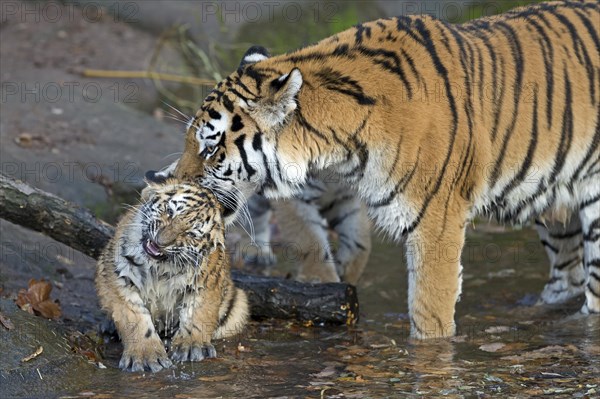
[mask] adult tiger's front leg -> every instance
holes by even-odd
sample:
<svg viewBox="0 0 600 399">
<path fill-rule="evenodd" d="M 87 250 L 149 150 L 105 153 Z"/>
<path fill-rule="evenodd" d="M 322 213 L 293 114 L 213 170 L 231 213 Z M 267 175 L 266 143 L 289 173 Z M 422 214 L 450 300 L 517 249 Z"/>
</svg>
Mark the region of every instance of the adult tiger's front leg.
<svg viewBox="0 0 600 399">
<path fill-rule="evenodd" d="M 454 336 L 456 328 L 454 320 L 455 306 L 461 293 L 462 275 L 461 254 L 465 238 L 465 227 L 467 218 L 464 205 L 459 200 L 448 204 L 448 212 L 444 214 L 443 208 L 436 212 L 431 212 L 421 220 L 416 229 L 406 239 L 406 251 L 409 289 L 408 298 L 411 327 L 411 336 L 421 339 Z"/>
</svg>

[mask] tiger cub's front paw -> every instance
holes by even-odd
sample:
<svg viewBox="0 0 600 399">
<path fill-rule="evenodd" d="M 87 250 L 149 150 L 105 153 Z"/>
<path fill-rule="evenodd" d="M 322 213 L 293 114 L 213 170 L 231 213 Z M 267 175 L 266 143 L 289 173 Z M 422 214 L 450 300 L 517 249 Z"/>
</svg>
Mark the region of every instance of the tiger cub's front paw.
<svg viewBox="0 0 600 399">
<path fill-rule="evenodd" d="M 201 361 L 207 358 L 215 358 L 217 355 L 216 350 L 211 343 L 201 343 L 195 342 L 190 339 L 184 339 L 182 340 L 174 340 L 171 352 L 171 359 L 176 362 L 195 361 Z"/>
<path fill-rule="evenodd" d="M 157 372 L 164 368 L 166 369 L 172 366 L 172 363 L 167 354 L 160 338 L 156 337 L 156 339 L 148 340 L 151 342 L 139 342 L 134 345 L 128 345 L 124 350 L 119 365 L 122 370 L 134 372 L 145 371 Z"/>
</svg>

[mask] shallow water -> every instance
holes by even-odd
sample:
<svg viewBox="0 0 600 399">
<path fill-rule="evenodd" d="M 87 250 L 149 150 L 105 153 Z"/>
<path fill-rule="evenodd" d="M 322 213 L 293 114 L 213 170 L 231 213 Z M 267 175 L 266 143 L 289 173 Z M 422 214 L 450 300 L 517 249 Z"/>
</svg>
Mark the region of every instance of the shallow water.
<svg viewBox="0 0 600 399">
<path fill-rule="evenodd" d="M 450 340 L 415 342 L 408 340 L 406 271 L 401 247 L 376 239 L 369 264 L 358 286 L 361 310 L 359 323 L 354 327 L 308 327 L 284 321 L 253 321 L 242 337 L 217 344 L 218 358 L 195 364 L 186 364 L 155 374 L 129 374 L 116 369 L 121 349 L 119 344 L 111 343 L 100 347 L 106 369 L 84 367 L 54 378 L 65 379 L 60 392 L 65 397 L 228 397 L 399 397 L 423 395 L 429 397 L 528 397 L 554 394 L 559 397 L 598 397 L 600 390 L 600 316 L 572 317 L 582 301 L 556 308 L 533 306 L 548 276 L 548 262 L 536 234 L 531 229 L 513 230 L 485 224 L 479 224 L 469 231 L 469 239 L 463 255 L 464 272 L 463 293 L 457 308 L 458 336 Z M 373 2 L 324 2 L 325 6 L 338 8 L 333 20 L 329 21 L 329 8 L 315 9 L 316 2 L 306 2 L 305 18 L 292 25 L 284 20 L 234 25 L 231 18 L 224 21 L 231 31 L 221 35 L 219 23 L 205 32 L 197 29 L 211 24 L 200 24 L 197 3 L 176 3 L 189 9 L 169 9 L 166 2 L 136 2 L 140 8 L 139 20 L 156 33 L 169 28 L 171 20 L 162 14 L 174 14 L 173 22 L 188 17 L 192 32 L 203 47 L 208 38 L 224 46 L 210 57 L 221 55 L 223 74 L 235 68 L 241 56 L 250 44 L 261 43 L 278 53 L 313 42 L 362 20 L 405 13 L 402 2 L 382 1 L 375 6 Z M 31 61 L 48 65 L 29 73 L 36 78 L 28 82 L 55 81 L 55 68 L 64 68 L 63 53 L 41 44 L 37 50 L 16 48 L 10 59 L 25 53 L 20 69 L 29 71 Z M 112 44 L 111 50 L 125 55 L 112 64 L 81 60 L 82 65 L 115 69 L 140 69 L 146 66 L 122 63 L 139 53 L 139 34 L 120 26 L 124 38 Z M 92 139 L 74 134 L 87 129 L 55 127 L 28 118 L 46 108 L 54 110 L 55 104 L 43 103 L 32 113 L 29 104 L 20 112 L 9 112 L 24 120 L 24 127 L 44 126 L 44 133 L 61 139 L 59 132 L 72 132 L 62 138 L 67 144 Z M 47 44 L 70 43 L 77 52 L 88 48 L 76 42 L 81 36 L 80 29 L 98 28 L 92 32 L 111 31 L 109 22 L 89 24 L 83 21 L 62 40 L 50 40 Z M 21 45 L 36 37 L 52 38 L 60 26 L 41 18 L 50 29 L 39 31 L 16 21 L 15 26 L 24 32 L 35 32 L 27 39 L 12 31 L 12 42 Z M 101 138 L 110 135 L 100 129 L 99 144 L 93 151 L 103 163 L 124 146 L 123 136 L 113 142 Z M 98 306 L 94 303 L 83 303 L 78 299 L 62 303 L 65 313 L 78 314 L 74 309 L 81 307 L 83 317 Z M 91 115 L 81 100 L 71 111 L 67 106 L 64 118 L 71 122 Z M 59 156 L 70 161 L 91 158 L 84 148 L 72 152 L 64 145 Z M 77 289 L 90 291 L 92 284 L 89 269 L 83 278 L 74 278 Z M 33 373 L 18 386 L 24 397 L 39 374 Z M 496 12 L 524 2 L 490 2 Z M 290 262 L 283 262 L 274 272 L 283 276 L 294 270 Z M 199 93 L 190 109 L 174 103 L 191 113 L 206 93 Z M 419 4 L 435 11 L 442 2 L 432 1 Z M 76 185 L 71 182 L 62 189 L 89 188 L 90 183 Z M 153 140 L 145 141 L 142 155 L 147 158 Z M 174 73 L 183 73 L 171 57 L 164 64 L 172 64 Z M 41 152 L 31 152 L 30 165 L 39 160 Z M 67 75 L 59 80 L 78 82 L 79 77 Z M 10 26 L 2 26 L 4 37 L 9 37 Z M 57 54 L 39 55 L 46 47 Z M 83 190 L 103 206 L 105 201 Z M 157 136 L 161 147 L 166 144 L 166 137 Z M 27 156 L 19 149 L 17 159 Z M 101 112 L 94 108 L 92 120 Z M 320 11 L 321 18 L 315 19 L 315 10 Z M 54 263 L 45 266 L 50 274 Z M 131 159 L 141 158 L 138 150 Z M 67 352 L 66 359 L 78 356 Z M 73 346 L 90 346 L 81 342 Z M 11 136 L 3 144 L 13 142 Z M 51 378 L 44 374 L 44 383 Z"/>
<path fill-rule="evenodd" d="M 578 300 L 559 308 L 533 306 L 547 278 L 547 261 L 534 231 L 528 228 L 510 231 L 493 225 L 482 225 L 469 230 L 467 248 L 463 254 L 464 272 L 463 295 L 457 306 L 458 336 L 452 339 L 415 342 L 408 339 L 405 268 L 400 247 L 376 239 L 372 257 L 359 286 L 361 321 L 354 327 L 306 327 L 293 323 L 277 321 L 254 321 L 242 337 L 217 344 L 219 358 L 196 364 L 186 364 L 153 375 L 124 373 L 115 368 L 120 354 L 119 344 L 107 345 L 104 362 L 110 368 L 97 371 L 93 381 L 77 381 L 74 396 L 179 397 L 391 397 L 420 395 L 453 397 L 492 396 L 504 397 L 509 396 L 524 397 L 551 394 L 567 397 L 598 397 L 600 372 L 599 347 L 600 316 L 572 317 L 582 302 Z M 275 271 L 283 275 L 292 270 L 288 263 Z"/>
</svg>

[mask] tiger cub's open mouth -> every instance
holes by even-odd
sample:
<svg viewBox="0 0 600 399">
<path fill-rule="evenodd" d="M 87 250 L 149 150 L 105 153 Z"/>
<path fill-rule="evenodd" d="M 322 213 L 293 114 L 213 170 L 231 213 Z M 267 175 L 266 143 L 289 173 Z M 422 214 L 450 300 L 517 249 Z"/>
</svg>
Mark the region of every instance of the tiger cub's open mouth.
<svg viewBox="0 0 600 399">
<path fill-rule="evenodd" d="M 151 239 L 147 239 L 143 241 L 142 245 L 145 252 L 151 257 L 159 260 L 164 259 L 166 255 L 163 253 L 157 243 Z"/>
</svg>

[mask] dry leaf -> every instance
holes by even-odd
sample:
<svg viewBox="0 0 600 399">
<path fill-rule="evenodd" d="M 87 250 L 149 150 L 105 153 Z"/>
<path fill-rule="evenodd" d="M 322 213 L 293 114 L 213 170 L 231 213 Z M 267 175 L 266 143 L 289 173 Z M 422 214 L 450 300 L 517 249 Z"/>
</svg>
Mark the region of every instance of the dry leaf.
<svg viewBox="0 0 600 399">
<path fill-rule="evenodd" d="M 10 319 L 5 315 L 1 312 L 0 313 L 0 322 L 7 330 L 11 330 L 14 329 L 14 325 Z"/>
<path fill-rule="evenodd" d="M 35 146 L 37 147 L 45 145 L 43 144 L 48 144 L 48 139 L 38 134 L 31 134 L 26 132 L 21 134 L 14 139 L 15 143 L 20 146 L 26 148 Z"/>
<path fill-rule="evenodd" d="M 39 281 L 31 279 L 27 290 L 23 289 L 19 291 L 16 303 L 21 309 L 28 312 L 45 318 L 54 319 L 60 317 L 61 313 L 60 307 L 57 303 L 50 300 L 50 294 L 52 289 L 52 285 L 43 279 Z"/>
<path fill-rule="evenodd" d="M 39 356 L 43 351 L 43 347 L 41 346 L 39 346 L 36 350 L 36 351 L 22 359 L 21 361 L 23 362 L 27 362 Z"/>
</svg>

